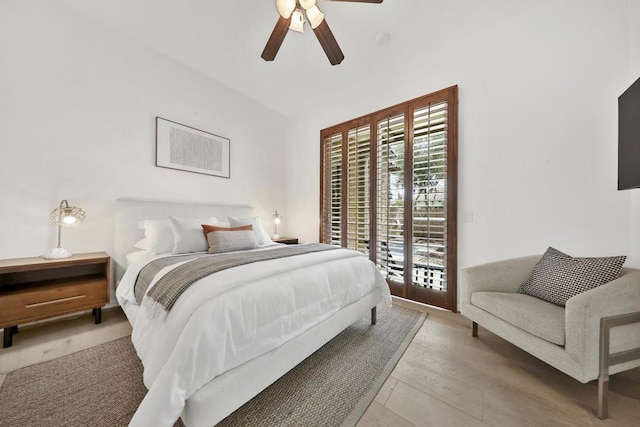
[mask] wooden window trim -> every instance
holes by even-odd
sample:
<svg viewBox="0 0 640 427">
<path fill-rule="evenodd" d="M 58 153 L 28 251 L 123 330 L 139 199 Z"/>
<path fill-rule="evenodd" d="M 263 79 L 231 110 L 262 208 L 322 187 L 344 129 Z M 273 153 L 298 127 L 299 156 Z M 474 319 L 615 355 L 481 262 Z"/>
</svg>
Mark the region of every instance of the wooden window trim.
<svg viewBox="0 0 640 427">
<path fill-rule="evenodd" d="M 369 125 L 371 134 L 370 149 L 370 170 L 377 171 L 377 152 L 378 146 L 377 123 L 387 117 L 403 114 L 405 119 L 405 164 L 413 165 L 413 111 L 417 108 L 434 103 L 446 101 L 450 113 L 447 118 L 447 210 L 447 247 L 446 264 L 447 286 L 446 296 L 438 305 L 457 312 L 457 197 L 458 143 L 458 86 L 452 86 L 447 88 L 394 105 L 321 130 L 320 135 L 320 216 L 319 239 L 323 242 L 324 226 L 324 167 L 324 140 L 329 136 L 341 133 L 343 142 L 342 159 L 342 200 L 347 200 L 347 188 L 348 150 L 343 148 L 348 141 L 348 129 Z M 369 256 L 372 261 L 376 261 L 377 236 L 376 229 L 377 207 L 377 172 L 372 172 L 375 179 L 370 179 L 370 223 Z M 404 207 L 404 252 L 411 251 L 413 231 L 412 211 Z M 407 167 L 404 178 L 405 201 L 411 200 L 413 188 L 413 169 Z M 342 203 L 341 246 L 347 247 L 347 233 L 346 206 Z M 411 257 L 404 256 L 404 272 L 412 271 Z M 406 296 L 404 290 L 401 296 Z"/>
</svg>

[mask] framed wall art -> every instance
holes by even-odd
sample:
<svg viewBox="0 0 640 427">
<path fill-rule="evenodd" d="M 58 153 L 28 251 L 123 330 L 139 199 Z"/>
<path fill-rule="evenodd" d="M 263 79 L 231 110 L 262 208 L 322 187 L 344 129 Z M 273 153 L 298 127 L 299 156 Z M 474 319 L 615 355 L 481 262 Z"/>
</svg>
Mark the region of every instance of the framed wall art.
<svg viewBox="0 0 640 427">
<path fill-rule="evenodd" d="M 158 117 L 156 117 L 156 166 L 216 176 L 230 178 L 230 140 L 226 138 Z"/>
</svg>

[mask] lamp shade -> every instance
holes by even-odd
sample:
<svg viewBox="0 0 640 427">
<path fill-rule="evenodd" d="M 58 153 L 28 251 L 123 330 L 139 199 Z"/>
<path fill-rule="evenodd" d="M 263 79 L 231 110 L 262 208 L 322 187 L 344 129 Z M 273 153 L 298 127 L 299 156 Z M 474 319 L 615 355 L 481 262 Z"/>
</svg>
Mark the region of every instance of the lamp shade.
<svg viewBox="0 0 640 427">
<path fill-rule="evenodd" d="M 296 7 L 296 0 L 276 0 L 276 4 L 279 14 L 285 19 L 289 19 Z"/>
<path fill-rule="evenodd" d="M 304 16 L 302 10 L 298 9 L 296 9 L 291 16 L 291 23 L 289 28 L 292 30 L 302 33 L 304 33 Z"/>
<path fill-rule="evenodd" d="M 68 204 L 67 200 L 62 200 L 59 207 L 55 208 L 51 213 L 50 217 L 53 223 L 65 227 L 73 227 L 78 225 L 83 222 L 86 216 L 85 212 L 81 208 L 73 206 L 71 208 Z"/>
<path fill-rule="evenodd" d="M 319 25 L 321 24 L 324 19 L 324 13 L 321 12 L 317 6 L 312 7 L 306 11 L 307 17 L 310 23 L 312 28 L 314 29 Z"/>
<path fill-rule="evenodd" d="M 299 2 L 300 6 L 304 8 L 306 10 L 308 10 L 316 5 L 316 0 L 299 0 Z"/>
<path fill-rule="evenodd" d="M 281 216 L 276 210 L 274 215 L 272 215 L 272 221 L 274 225 L 274 233 L 272 237 L 275 239 L 279 238 L 277 226 L 281 223 Z"/>
</svg>

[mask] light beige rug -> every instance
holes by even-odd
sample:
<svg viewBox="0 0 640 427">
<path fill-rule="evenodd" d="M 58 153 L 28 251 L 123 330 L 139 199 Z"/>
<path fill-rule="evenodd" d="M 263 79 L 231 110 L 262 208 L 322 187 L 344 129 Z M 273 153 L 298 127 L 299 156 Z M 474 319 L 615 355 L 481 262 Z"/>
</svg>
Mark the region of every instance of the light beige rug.
<svg viewBox="0 0 640 427">
<path fill-rule="evenodd" d="M 424 321 L 424 314 L 397 306 L 378 308 L 378 324 L 372 326 L 368 315 L 348 328 L 272 385 L 220 423 L 219 426 L 298 426 L 302 425 L 353 426 L 364 412 Z M 130 342 L 130 336 L 53 360 L 26 367 L 9 373 L 0 390 L 0 427 L 28 426 L 34 427 L 71 426 L 126 426 L 146 392 L 142 379 L 142 367 Z"/>
</svg>

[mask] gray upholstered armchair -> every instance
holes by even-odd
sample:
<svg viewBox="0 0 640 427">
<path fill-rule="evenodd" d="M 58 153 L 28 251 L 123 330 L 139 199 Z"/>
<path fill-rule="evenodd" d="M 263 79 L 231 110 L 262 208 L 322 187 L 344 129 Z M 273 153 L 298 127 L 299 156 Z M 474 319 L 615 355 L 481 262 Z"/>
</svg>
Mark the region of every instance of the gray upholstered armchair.
<svg viewBox="0 0 640 427">
<path fill-rule="evenodd" d="M 583 383 L 596 379 L 599 375 L 600 323 L 602 318 L 640 311 L 640 269 L 623 268 L 618 279 L 582 293 L 568 299 L 565 308 L 528 295 L 517 293 L 518 289 L 531 275 L 534 267 L 542 256 L 538 255 L 500 261 L 462 269 L 460 279 L 461 314 L 473 321 L 474 336 L 477 336 L 477 324 L 482 326 L 561 371 Z M 616 327 L 610 331 L 610 353 L 626 352 L 626 361 L 612 366 L 602 373 L 600 400 L 600 417 L 606 417 L 606 388 L 603 392 L 604 376 L 640 366 L 640 323 L 636 322 Z"/>
</svg>

